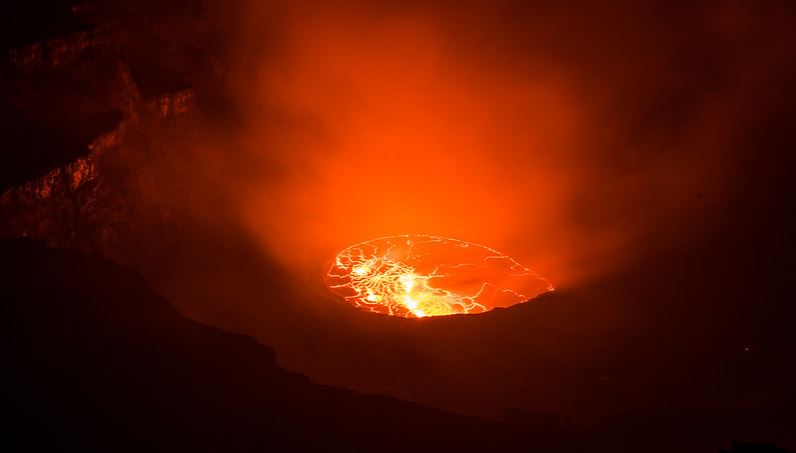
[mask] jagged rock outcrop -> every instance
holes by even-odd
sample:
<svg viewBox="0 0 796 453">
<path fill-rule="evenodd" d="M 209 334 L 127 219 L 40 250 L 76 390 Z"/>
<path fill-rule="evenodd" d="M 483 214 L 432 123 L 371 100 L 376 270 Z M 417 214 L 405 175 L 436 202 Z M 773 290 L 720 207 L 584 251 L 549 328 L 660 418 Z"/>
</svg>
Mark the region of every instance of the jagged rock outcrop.
<svg viewBox="0 0 796 453">
<path fill-rule="evenodd" d="M 32 121 L 20 121 L 8 156 L 24 156 L 28 153 L 39 153 L 35 158 L 36 166 L 23 161 L 14 163 L 33 172 L 45 169 L 42 175 L 5 189 L 0 195 L 0 238 L 27 237 L 45 239 L 49 244 L 97 253 L 140 270 L 156 260 L 160 252 L 168 243 L 176 228 L 169 224 L 180 195 L 172 186 L 180 184 L 165 177 L 178 165 L 189 169 L 193 161 L 188 143 L 196 136 L 198 113 L 196 94 L 189 89 L 144 99 L 120 49 L 124 40 L 119 33 L 97 28 L 30 44 L 10 51 L 3 77 L 6 82 L 1 92 L 8 117 L 36 118 Z M 113 123 L 98 120 L 98 116 L 109 115 Z M 43 168 L 48 161 L 54 168 Z"/>
<path fill-rule="evenodd" d="M 125 263 L 136 264 L 155 258 L 148 256 L 120 256 L 121 250 L 142 251 L 140 247 L 127 248 L 128 243 L 141 239 L 140 235 L 158 231 L 163 233 L 161 240 L 167 240 L 171 230 L 163 227 L 168 221 L 172 207 L 161 197 L 159 172 L 163 171 L 162 164 L 174 156 L 160 155 L 171 151 L 155 142 L 167 143 L 174 133 L 191 135 L 196 111 L 194 93 L 187 91 L 143 103 L 142 107 L 122 121 L 115 130 L 102 135 L 89 145 L 87 155 L 71 163 L 55 168 L 43 176 L 8 190 L 0 198 L 0 209 L 4 220 L 0 226 L 0 230 L 5 237 L 27 237 L 44 239 L 50 244 L 98 253 Z M 187 155 L 184 165 L 190 165 Z"/>
</svg>

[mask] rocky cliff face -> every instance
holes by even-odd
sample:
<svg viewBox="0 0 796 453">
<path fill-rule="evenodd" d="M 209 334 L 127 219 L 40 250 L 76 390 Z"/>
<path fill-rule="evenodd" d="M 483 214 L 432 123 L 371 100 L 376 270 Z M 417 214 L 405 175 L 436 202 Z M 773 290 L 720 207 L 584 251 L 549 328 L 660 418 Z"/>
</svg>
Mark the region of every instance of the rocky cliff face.
<svg viewBox="0 0 796 453">
<path fill-rule="evenodd" d="M 157 260 L 159 251 L 168 244 L 174 228 L 167 227 L 173 216 L 178 191 L 172 190 L 163 175 L 176 166 L 191 168 L 191 155 L 186 146 L 180 146 L 196 137 L 198 113 L 196 95 L 189 89 L 149 98 L 143 96 L 120 50 L 120 36 L 98 28 L 11 49 L 5 69 L 2 94 L 11 114 L 37 120 L 24 122 L 17 131 L 14 153 L 38 152 L 42 164 L 32 168 L 33 172 L 55 163 L 41 175 L 7 188 L 0 196 L 0 236 L 41 238 L 50 244 L 96 253 L 140 269 Z M 110 116 L 112 121 L 97 121 L 98 116 Z"/>
<path fill-rule="evenodd" d="M 158 198 L 161 181 L 157 174 L 166 158 L 158 153 L 169 151 L 151 143 L 141 143 L 141 138 L 155 129 L 166 134 L 176 128 L 182 133 L 191 134 L 192 116 L 196 114 L 194 95 L 188 91 L 147 101 L 132 115 L 126 117 L 115 130 L 103 134 L 88 145 L 88 153 L 72 162 L 55 168 L 40 177 L 5 191 L 0 199 L 0 209 L 3 214 L 2 235 L 6 237 L 28 237 L 44 239 L 50 244 L 98 253 L 124 263 L 141 264 L 138 260 L 154 259 L 146 256 L 135 257 L 119 255 L 121 250 L 130 249 L 118 241 L 136 241 L 143 232 L 162 231 L 164 240 L 168 240 L 168 223 L 172 209 L 166 201 Z"/>
</svg>

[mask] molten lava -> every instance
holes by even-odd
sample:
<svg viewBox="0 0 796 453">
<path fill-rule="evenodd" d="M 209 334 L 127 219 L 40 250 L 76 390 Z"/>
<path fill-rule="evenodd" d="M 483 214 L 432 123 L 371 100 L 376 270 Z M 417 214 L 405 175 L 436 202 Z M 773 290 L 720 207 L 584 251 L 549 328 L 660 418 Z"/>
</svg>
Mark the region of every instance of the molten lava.
<svg viewBox="0 0 796 453">
<path fill-rule="evenodd" d="M 418 317 L 481 313 L 497 307 L 505 307 L 528 300 L 542 293 L 553 290 L 552 285 L 537 274 L 521 265 L 511 258 L 485 246 L 449 238 L 423 235 L 401 235 L 380 238 L 355 244 L 339 252 L 326 275 L 327 285 L 332 291 L 357 307 L 373 312 L 405 317 Z"/>
</svg>

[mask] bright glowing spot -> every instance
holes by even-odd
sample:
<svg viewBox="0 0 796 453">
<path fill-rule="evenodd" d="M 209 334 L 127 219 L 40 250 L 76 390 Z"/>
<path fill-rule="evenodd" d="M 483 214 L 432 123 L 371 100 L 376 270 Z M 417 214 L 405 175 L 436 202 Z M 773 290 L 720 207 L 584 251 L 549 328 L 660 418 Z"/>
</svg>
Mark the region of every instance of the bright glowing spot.
<svg viewBox="0 0 796 453">
<path fill-rule="evenodd" d="M 414 276 L 411 274 L 400 275 L 399 279 L 406 292 L 410 292 L 412 288 L 414 285 Z"/>
<path fill-rule="evenodd" d="M 358 276 L 362 276 L 368 273 L 369 271 L 368 267 L 367 266 L 363 266 L 359 265 L 361 266 L 356 266 L 352 269 L 354 273 Z"/>
<path fill-rule="evenodd" d="M 326 275 L 327 284 L 332 291 L 357 307 L 374 312 L 406 317 L 419 317 L 477 313 L 526 301 L 553 288 L 546 280 L 509 257 L 485 246 L 454 239 L 423 235 L 402 235 L 375 239 L 350 246 L 338 254 Z"/>
</svg>

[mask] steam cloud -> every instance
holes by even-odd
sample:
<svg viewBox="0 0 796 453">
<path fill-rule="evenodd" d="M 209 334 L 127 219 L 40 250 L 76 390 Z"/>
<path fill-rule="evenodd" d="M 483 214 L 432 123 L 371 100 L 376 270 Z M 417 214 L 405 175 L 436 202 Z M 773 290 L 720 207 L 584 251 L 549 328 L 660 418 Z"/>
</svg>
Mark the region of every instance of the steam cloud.
<svg viewBox="0 0 796 453">
<path fill-rule="evenodd" d="M 442 235 L 485 244 L 510 255 L 560 286 L 594 277 L 619 265 L 629 265 L 637 254 L 686 239 L 706 223 L 732 190 L 731 178 L 739 169 L 735 140 L 749 119 L 748 106 L 764 111 L 778 67 L 789 52 L 787 22 L 765 6 L 742 3 L 703 3 L 685 7 L 687 14 L 663 3 L 640 6 L 632 2 L 597 7 L 589 2 L 565 5 L 516 2 L 404 2 L 400 6 L 357 2 L 252 2 L 244 4 L 237 34 L 231 37 L 232 61 L 227 82 L 246 124 L 243 134 L 223 145 L 245 151 L 245 175 L 234 188 L 235 206 L 248 230 L 254 233 L 264 250 L 288 267 L 305 272 L 320 272 L 324 261 L 349 244 L 375 237 L 408 233 Z"/>
</svg>

